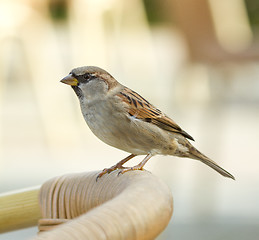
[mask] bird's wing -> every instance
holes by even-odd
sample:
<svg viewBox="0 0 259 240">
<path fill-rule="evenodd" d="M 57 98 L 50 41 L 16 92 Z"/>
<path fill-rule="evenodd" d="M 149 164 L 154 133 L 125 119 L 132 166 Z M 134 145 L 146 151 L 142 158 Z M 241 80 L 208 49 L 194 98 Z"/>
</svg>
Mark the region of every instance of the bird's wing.
<svg viewBox="0 0 259 240">
<path fill-rule="evenodd" d="M 127 109 L 130 116 L 134 116 L 137 119 L 154 124 L 164 130 L 180 134 L 187 138 L 191 140 L 194 140 L 189 134 L 184 131 L 171 119 L 164 114 L 158 109 L 156 108 L 146 100 L 137 93 L 128 88 L 125 87 L 124 89 L 117 94 L 117 96 L 121 98 L 128 105 L 128 109 Z"/>
</svg>

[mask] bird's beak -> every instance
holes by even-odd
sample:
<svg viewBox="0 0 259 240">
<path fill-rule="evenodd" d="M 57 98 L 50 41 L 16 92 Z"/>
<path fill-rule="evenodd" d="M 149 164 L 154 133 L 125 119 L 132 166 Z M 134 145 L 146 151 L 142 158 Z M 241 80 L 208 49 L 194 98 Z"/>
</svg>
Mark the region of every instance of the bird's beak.
<svg viewBox="0 0 259 240">
<path fill-rule="evenodd" d="M 68 75 L 61 80 L 60 82 L 73 86 L 77 86 L 78 84 L 78 80 L 70 74 Z"/>
</svg>

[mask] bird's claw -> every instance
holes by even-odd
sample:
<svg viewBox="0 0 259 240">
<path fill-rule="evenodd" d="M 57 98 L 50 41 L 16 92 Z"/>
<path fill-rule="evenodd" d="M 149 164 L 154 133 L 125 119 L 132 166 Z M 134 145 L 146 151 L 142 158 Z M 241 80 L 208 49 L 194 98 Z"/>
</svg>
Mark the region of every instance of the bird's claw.
<svg viewBox="0 0 259 240">
<path fill-rule="evenodd" d="M 107 174 L 107 169 L 103 169 L 103 171 L 97 175 L 96 179 L 96 183 L 100 177 L 101 178 L 106 172 Z"/>
<path fill-rule="evenodd" d="M 120 176 L 118 175 L 123 174 L 130 171 L 141 170 L 143 170 L 143 167 L 141 167 L 137 165 L 138 166 L 130 167 L 125 167 L 121 170 L 119 172 L 117 176 Z"/>
<path fill-rule="evenodd" d="M 99 178 L 100 178 L 107 173 L 108 174 L 109 174 L 115 170 L 118 169 L 124 169 L 124 167 L 120 165 L 115 165 L 109 168 L 104 168 L 101 173 L 100 172 L 96 178 L 96 182 L 97 182 Z"/>
<path fill-rule="evenodd" d="M 112 167 L 103 169 L 104 170 L 100 173 L 98 175 L 96 178 L 96 183 L 100 177 L 101 178 L 104 174 L 108 173 L 108 174 L 117 169 L 122 169 L 118 172 L 117 176 L 118 176 L 125 173 L 129 171 L 142 170 L 143 170 L 143 164 L 140 164 L 133 167 L 124 167 L 120 164 L 117 164 L 113 166 Z"/>
</svg>

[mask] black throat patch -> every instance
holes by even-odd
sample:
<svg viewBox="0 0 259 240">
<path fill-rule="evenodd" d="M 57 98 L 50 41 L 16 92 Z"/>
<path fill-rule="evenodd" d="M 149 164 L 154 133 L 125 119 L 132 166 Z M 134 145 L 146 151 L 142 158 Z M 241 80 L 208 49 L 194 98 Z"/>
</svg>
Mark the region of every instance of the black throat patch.
<svg viewBox="0 0 259 240">
<path fill-rule="evenodd" d="M 71 86 L 74 91 L 78 97 L 79 99 L 83 98 L 83 94 L 81 89 L 77 86 Z"/>
</svg>

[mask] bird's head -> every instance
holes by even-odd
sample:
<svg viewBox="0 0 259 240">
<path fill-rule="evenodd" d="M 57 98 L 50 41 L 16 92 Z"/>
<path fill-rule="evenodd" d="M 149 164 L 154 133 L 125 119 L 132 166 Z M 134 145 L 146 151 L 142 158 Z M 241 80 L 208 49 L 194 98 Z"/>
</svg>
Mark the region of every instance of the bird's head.
<svg viewBox="0 0 259 240">
<path fill-rule="evenodd" d="M 82 67 L 79 67 L 74 69 L 65 77 L 60 82 L 70 85 L 73 89 L 77 95 L 79 99 L 81 99 L 85 98 L 89 100 L 100 98 L 107 95 L 107 92 L 114 88 L 118 83 L 109 73 L 102 69 L 98 67 L 92 66 L 86 66 Z"/>
</svg>

